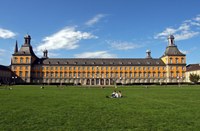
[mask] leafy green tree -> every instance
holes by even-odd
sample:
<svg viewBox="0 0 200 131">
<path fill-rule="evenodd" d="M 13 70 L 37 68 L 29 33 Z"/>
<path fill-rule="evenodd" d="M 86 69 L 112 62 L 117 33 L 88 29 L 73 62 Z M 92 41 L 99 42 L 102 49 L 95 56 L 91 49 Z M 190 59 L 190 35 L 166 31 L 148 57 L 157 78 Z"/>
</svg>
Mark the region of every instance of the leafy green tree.
<svg viewBox="0 0 200 131">
<path fill-rule="evenodd" d="M 189 78 L 191 82 L 196 83 L 194 84 L 198 83 L 198 82 L 200 78 L 200 76 L 197 74 L 191 73 L 193 74 L 190 74 Z"/>
</svg>

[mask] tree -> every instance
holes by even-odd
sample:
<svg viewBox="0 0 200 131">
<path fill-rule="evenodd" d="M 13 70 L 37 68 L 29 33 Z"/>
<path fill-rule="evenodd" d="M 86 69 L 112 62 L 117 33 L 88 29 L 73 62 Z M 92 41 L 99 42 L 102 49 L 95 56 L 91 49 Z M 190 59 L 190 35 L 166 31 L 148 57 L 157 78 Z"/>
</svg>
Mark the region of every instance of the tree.
<svg viewBox="0 0 200 131">
<path fill-rule="evenodd" d="M 191 73 L 193 74 L 190 74 L 189 78 L 191 82 L 196 83 L 194 84 L 198 83 L 198 82 L 200 78 L 200 76 L 197 74 Z"/>
</svg>

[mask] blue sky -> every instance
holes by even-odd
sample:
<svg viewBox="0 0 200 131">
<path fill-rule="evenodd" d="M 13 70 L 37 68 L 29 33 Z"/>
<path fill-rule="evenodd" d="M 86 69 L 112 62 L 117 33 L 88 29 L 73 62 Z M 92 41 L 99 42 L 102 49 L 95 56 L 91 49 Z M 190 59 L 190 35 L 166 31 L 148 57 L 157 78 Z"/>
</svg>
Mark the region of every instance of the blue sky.
<svg viewBox="0 0 200 131">
<path fill-rule="evenodd" d="M 147 55 L 145 53 L 147 49 L 151 50 L 153 58 L 158 58 L 162 56 L 167 45 L 166 39 L 169 34 L 173 34 L 175 37 L 175 43 L 182 52 L 187 54 L 187 64 L 196 63 L 200 63 L 200 13 L 200 0 L 194 0 L 190 1 L 186 0 L 153 0 L 149 1 L 145 0 L 48 0 L 0 0 L 0 64 L 6 65 L 10 65 L 10 59 L 14 49 L 15 41 L 17 40 L 20 48 L 24 41 L 24 37 L 27 33 L 31 35 L 32 39 L 31 43 L 36 54 L 40 57 L 42 56 L 42 50 L 47 49 L 49 50 L 49 57 L 53 58 L 73 58 L 82 57 L 109 58 L 143 58 Z"/>
</svg>

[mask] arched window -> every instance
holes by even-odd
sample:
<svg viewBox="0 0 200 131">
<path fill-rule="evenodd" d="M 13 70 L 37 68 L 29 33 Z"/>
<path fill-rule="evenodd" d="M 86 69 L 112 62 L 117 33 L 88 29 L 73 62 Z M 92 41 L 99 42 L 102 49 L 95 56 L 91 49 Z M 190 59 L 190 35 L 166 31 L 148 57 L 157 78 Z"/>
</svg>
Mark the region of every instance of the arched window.
<svg viewBox="0 0 200 131">
<path fill-rule="evenodd" d="M 173 63 L 172 58 L 170 58 L 170 63 Z"/>
<path fill-rule="evenodd" d="M 26 57 L 26 63 L 29 63 L 29 59 L 30 58 Z"/>
<path fill-rule="evenodd" d="M 20 61 L 20 63 L 23 63 L 23 58 L 21 56 Z"/>
<path fill-rule="evenodd" d="M 14 63 L 17 63 L 18 62 L 18 58 L 16 57 L 14 57 Z"/>
<path fill-rule="evenodd" d="M 181 58 L 181 63 L 185 63 L 185 62 L 184 58 Z"/>
<path fill-rule="evenodd" d="M 178 62 L 178 58 L 176 58 L 176 65 Z"/>
</svg>

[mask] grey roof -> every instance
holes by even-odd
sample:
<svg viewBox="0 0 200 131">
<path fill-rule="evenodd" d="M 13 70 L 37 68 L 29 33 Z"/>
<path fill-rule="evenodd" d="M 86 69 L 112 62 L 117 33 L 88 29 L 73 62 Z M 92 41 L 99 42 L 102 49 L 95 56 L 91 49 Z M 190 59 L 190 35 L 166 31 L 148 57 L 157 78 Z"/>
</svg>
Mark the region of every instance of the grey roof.
<svg viewBox="0 0 200 131">
<path fill-rule="evenodd" d="M 174 46 L 167 46 L 167 47 L 163 56 L 185 56 L 185 54 L 181 53 L 178 49 L 176 45 L 172 45 Z"/>
<path fill-rule="evenodd" d="M 189 71 L 193 71 L 200 70 L 200 64 L 190 64 L 186 66 L 186 71 L 188 72 Z"/>
<path fill-rule="evenodd" d="M 13 54 L 14 55 L 29 55 L 37 57 L 33 51 L 32 47 L 33 46 L 29 45 L 24 44 L 24 46 L 23 44 L 19 51 Z"/>
<path fill-rule="evenodd" d="M 120 59 L 114 58 L 67 58 L 63 59 L 59 58 L 49 58 L 45 59 L 39 59 L 33 64 L 37 65 L 39 64 L 48 65 L 62 65 L 85 66 L 165 66 L 164 62 L 160 59 L 154 59 L 148 58 L 140 59 L 118 58 Z"/>
</svg>

